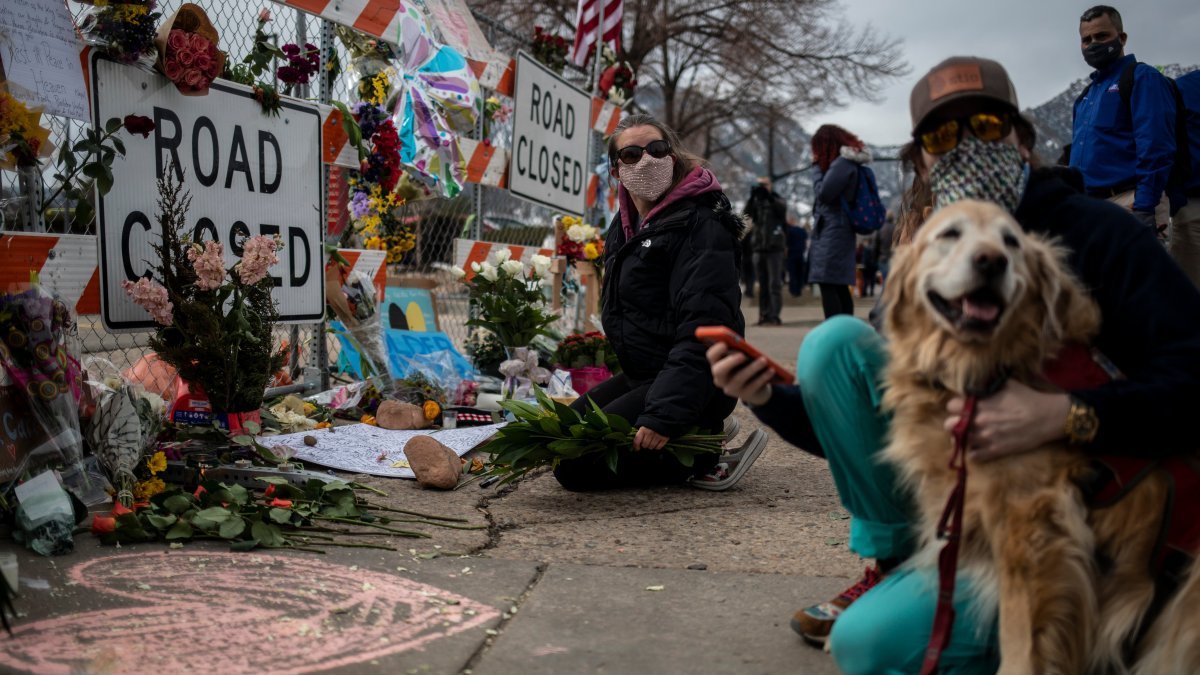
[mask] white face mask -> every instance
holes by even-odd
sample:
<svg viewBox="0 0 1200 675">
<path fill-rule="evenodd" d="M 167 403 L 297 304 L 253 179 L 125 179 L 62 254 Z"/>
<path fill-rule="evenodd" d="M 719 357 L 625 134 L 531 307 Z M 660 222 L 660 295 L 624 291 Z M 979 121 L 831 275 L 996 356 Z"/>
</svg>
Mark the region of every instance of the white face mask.
<svg viewBox="0 0 1200 675">
<path fill-rule="evenodd" d="M 618 178 L 630 194 L 641 199 L 652 202 L 658 200 L 667 190 L 671 185 L 674 172 L 674 157 L 670 155 L 660 158 L 655 158 L 645 152 L 639 162 L 633 165 L 621 164 L 618 171 Z"/>
</svg>

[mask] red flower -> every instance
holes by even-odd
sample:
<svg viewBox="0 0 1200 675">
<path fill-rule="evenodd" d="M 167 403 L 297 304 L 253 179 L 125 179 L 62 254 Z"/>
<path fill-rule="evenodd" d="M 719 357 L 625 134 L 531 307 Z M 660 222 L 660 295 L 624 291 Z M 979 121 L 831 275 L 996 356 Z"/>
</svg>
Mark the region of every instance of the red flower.
<svg viewBox="0 0 1200 675">
<path fill-rule="evenodd" d="M 198 486 L 196 490 L 194 491 L 193 496 L 197 499 L 199 499 L 201 495 L 207 493 L 206 489 L 202 486 Z"/>
<path fill-rule="evenodd" d="M 115 531 L 116 527 L 116 520 L 114 517 L 97 514 L 93 516 L 92 527 L 92 532 L 97 535 L 111 533 Z"/>
<path fill-rule="evenodd" d="M 275 493 L 276 489 L 275 484 L 269 484 L 267 488 L 264 491 L 264 497 L 271 497 Z"/>
<path fill-rule="evenodd" d="M 291 508 L 293 504 L 292 500 L 289 500 L 276 498 L 271 501 L 269 505 L 273 507 L 284 508 Z"/>
<path fill-rule="evenodd" d="M 146 139 L 155 128 L 155 123 L 148 117 L 131 114 L 124 117 L 124 122 L 125 128 L 132 134 L 140 134 Z"/>
<path fill-rule="evenodd" d="M 134 512 L 128 508 L 124 507 L 120 502 L 114 502 L 113 506 L 111 510 L 111 515 L 115 517 Z"/>
</svg>

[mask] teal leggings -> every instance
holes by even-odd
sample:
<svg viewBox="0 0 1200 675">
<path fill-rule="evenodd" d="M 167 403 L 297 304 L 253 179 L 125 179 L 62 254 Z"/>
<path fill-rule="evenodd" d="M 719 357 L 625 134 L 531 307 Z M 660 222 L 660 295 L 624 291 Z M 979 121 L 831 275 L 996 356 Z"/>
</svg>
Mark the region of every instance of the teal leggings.
<svg viewBox="0 0 1200 675">
<path fill-rule="evenodd" d="M 865 558 L 905 558 L 915 547 L 910 500 L 901 492 L 895 471 L 879 458 L 891 419 L 880 411 L 882 374 L 887 361 L 885 342 L 866 322 L 849 316 L 834 316 L 816 327 L 804 340 L 798 354 L 797 375 L 804 404 L 826 456 L 843 505 L 852 516 L 849 548 Z M 919 672 L 932 629 L 937 590 L 936 570 L 914 570 L 902 566 L 855 602 L 836 620 L 830 640 L 834 660 L 842 673 L 898 674 Z M 994 673 L 998 666 L 995 616 L 979 616 L 981 610 L 973 605 L 968 580 L 960 576 L 956 584 L 955 602 L 956 618 L 951 642 L 941 658 L 942 673 Z"/>
</svg>

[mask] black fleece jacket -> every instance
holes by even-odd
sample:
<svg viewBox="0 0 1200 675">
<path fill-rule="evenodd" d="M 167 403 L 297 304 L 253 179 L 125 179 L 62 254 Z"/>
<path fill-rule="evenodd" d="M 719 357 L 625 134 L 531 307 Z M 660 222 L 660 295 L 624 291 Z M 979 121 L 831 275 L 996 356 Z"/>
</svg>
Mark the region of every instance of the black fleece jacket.
<svg viewBox="0 0 1200 675">
<path fill-rule="evenodd" d="M 1097 436 L 1087 449 L 1092 454 L 1160 456 L 1193 451 L 1199 446 L 1194 419 L 1200 396 L 1200 293 L 1160 244 L 1152 232 L 1124 209 L 1108 202 L 1087 197 L 1059 177 L 1056 169 L 1034 169 L 1015 216 L 1026 231 L 1056 238 L 1069 250 L 1068 263 L 1101 308 L 1102 324 L 1094 345 L 1120 369 L 1125 378 L 1094 389 L 1071 392 L 1095 408 L 1100 423 Z M 759 418 L 791 442 L 817 455 L 823 455 L 805 410 L 798 386 L 776 387 L 769 403 L 754 409 Z"/>
<path fill-rule="evenodd" d="M 645 409 L 635 423 L 672 438 L 707 420 L 697 419 L 712 396 L 723 396 L 713 383 L 703 345 L 693 337 L 697 326 L 721 325 L 743 334 L 745 322 L 740 310 L 739 276 L 741 220 L 732 213 L 728 199 L 718 191 L 682 199 L 666 208 L 627 240 L 619 218 L 614 220 L 607 237 L 602 312 L 603 327 L 624 372 L 635 381 L 654 380 L 646 396 Z"/>
</svg>

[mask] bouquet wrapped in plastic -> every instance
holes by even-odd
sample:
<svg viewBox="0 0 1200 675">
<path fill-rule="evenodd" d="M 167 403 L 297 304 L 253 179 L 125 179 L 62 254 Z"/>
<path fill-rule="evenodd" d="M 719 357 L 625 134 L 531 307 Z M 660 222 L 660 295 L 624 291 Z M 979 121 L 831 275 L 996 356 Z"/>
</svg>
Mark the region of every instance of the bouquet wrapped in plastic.
<svg viewBox="0 0 1200 675">
<path fill-rule="evenodd" d="M 135 500 L 134 488 L 137 481 L 136 472 L 148 448 L 155 442 L 165 417 L 165 403 L 162 398 L 145 390 L 141 385 L 127 381 L 121 377 L 113 364 L 99 359 L 92 359 L 88 361 L 89 383 L 95 403 L 95 409 L 88 425 L 88 442 L 106 470 L 116 490 L 117 501 L 126 508 L 131 508 Z"/>
<path fill-rule="evenodd" d="M 80 429 L 80 401 L 82 389 L 78 339 L 75 322 L 67 305 L 40 285 L 35 278 L 29 290 L 0 296 L 0 406 L 17 421 L 17 430 L 10 436 L 7 429 L 2 440 L 7 462 L 0 463 L 0 477 L 7 480 L 20 476 L 31 463 L 56 461 L 77 466 L 82 458 L 82 435 Z"/>
<path fill-rule="evenodd" d="M 357 347 L 366 367 L 360 369 L 363 374 L 378 378 L 380 392 L 390 393 L 393 388 L 374 288 L 367 276 L 351 269 L 337 260 L 331 260 L 326 267 L 326 302 L 346 330 L 346 335 Z"/>
<path fill-rule="evenodd" d="M 218 47 L 218 32 L 200 7 L 191 3 L 183 3 L 173 16 L 159 27 L 155 40 L 159 52 L 157 67 L 174 85 L 182 95 L 206 95 L 211 82 L 224 71 L 225 55 Z"/>
<path fill-rule="evenodd" d="M 155 11 L 156 0 L 137 0 L 102 2 L 78 0 L 90 6 L 77 21 L 85 43 L 101 50 L 103 54 L 121 63 L 128 64 L 140 63 L 151 68 L 157 55 L 154 42 L 157 22 L 161 14 Z"/>
</svg>

